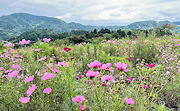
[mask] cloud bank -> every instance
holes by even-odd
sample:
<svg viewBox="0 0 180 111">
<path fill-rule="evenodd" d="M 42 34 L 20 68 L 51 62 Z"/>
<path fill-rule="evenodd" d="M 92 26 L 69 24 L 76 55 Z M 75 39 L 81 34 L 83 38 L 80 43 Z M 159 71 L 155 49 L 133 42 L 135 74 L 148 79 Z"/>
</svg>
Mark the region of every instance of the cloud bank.
<svg viewBox="0 0 180 111">
<path fill-rule="evenodd" d="M 17 13 L 21 12 L 39 15 L 54 17 L 61 19 L 67 22 L 75 22 L 80 23 L 86 25 L 125 25 L 129 24 L 133 22 L 145 20 L 163 20 L 176 21 L 180 20 L 180 11 L 179 13 L 180 7 L 179 8 L 180 1 L 178 0 L 128 0 L 124 1 L 120 0 L 90 0 L 92 1 L 86 0 L 13 0 L 9 1 L 0 1 L 0 16 L 3 15 L 7 15 L 13 13 Z"/>
</svg>

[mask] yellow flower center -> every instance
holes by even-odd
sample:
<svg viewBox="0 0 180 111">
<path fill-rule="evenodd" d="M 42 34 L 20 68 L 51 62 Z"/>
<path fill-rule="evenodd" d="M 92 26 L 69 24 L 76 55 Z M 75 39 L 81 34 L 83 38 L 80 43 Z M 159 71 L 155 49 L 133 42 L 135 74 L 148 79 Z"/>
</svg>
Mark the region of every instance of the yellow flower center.
<svg viewBox="0 0 180 111">
<path fill-rule="evenodd" d="M 48 79 L 48 77 L 45 78 Z"/>
<path fill-rule="evenodd" d="M 79 99 L 76 101 L 81 101 Z"/>
<path fill-rule="evenodd" d="M 33 92 L 35 90 L 33 89 L 30 91 Z"/>
<path fill-rule="evenodd" d="M 47 93 L 49 92 L 48 90 Z"/>
<path fill-rule="evenodd" d="M 84 109 L 83 106 L 82 109 Z"/>
<path fill-rule="evenodd" d="M 24 104 L 26 101 L 23 101 Z"/>
</svg>

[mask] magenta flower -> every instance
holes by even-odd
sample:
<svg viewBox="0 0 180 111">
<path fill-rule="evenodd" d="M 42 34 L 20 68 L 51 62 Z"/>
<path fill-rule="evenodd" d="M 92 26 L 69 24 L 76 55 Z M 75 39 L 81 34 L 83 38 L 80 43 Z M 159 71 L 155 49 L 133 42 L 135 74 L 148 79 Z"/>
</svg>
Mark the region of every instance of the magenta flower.
<svg viewBox="0 0 180 111">
<path fill-rule="evenodd" d="M 78 109 L 84 110 L 87 108 L 83 105 L 80 105 L 82 106 Z"/>
<path fill-rule="evenodd" d="M 76 77 L 78 78 L 82 78 L 82 75 L 78 76 Z"/>
<path fill-rule="evenodd" d="M 126 58 L 126 60 L 131 61 L 132 59 L 132 57 L 128 58 Z"/>
<path fill-rule="evenodd" d="M 107 85 L 103 83 L 102 86 L 106 86 Z"/>
<path fill-rule="evenodd" d="M 180 72 L 180 68 L 179 67 L 178 72 Z"/>
<path fill-rule="evenodd" d="M 43 39 L 44 42 L 48 42 L 52 39 L 48 38 L 50 39 L 44 38 Z"/>
<path fill-rule="evenodd" d="M 9 73 L 8 74 L 8 75 L 11 79 L 11 77 L 16 77 L 18 75 L 19 71 L 15 70 L 13 72 Z"/>
<path fill-rule="evenodd" d="M 114 65 L 117 67 L 118 71 L 124 70 L 122 71 L 126 72 L 130 69 L 126 69 L 127 65 L 128 64 L 123 63 L 122 65 L 121 62 L 118 62 L 118 63 Z"/>
<path fill-rule="evenodd" d="M 88 67 L 90 68 L 95 67 L 99 67 L 99 69 L 102 65 L 99 61 L 95 60 L 96 61 L 89 63 L 91 64 L 87 64 Z"/>
<path fill-rule="evenodd" d="M 85 98 L 82 96 L 77 96 L 74 98 L 73 96 L 72 100 L 73 102 L 77 102 L 77 103 L 81 102 L 82 103 Z"/>
<path fill-rule="evenodd" d="M 155 85 L 157 83 L 155 82 L 151 85 Z"/>
<path fill-rule="evenodd" d="M 144 88 L 148 88 L 149 86 L 148 85 L 144 85 Z"/>
<path fill-rule="evenodd" d="M 112 64 L 110 63 L 106 63 L 108 64 L 104 64 L 99 68 L 103 70 L 104 70 L 111 67 Z"/>
<path fill-rule="evenodd" d="M 107 75 L 107 77 L 105 74 L 104 77 L 103 75 L 101 79 L 104 83 L 104 81 L 114 81 L 114 77 L 112 76 Z"/>
<path fill-rule="evenodd" d="M 26 41 L 25 39 L 22 39 L 22 41 L 19 41 L 19 44 L 27 44 L 31 41 L 30 40 Z"/>
<path fill-rule="evenodd" d="M 98 77 L 99 72 L 98 71 L 94 72 L 90 70 L 86 73 L 86 76 L 91 77 L 89 78 Z"/>
<path fill-rule="evenodd" d="M 89 81 L 91 80 L 87 80 L 87 83 L 91 82 Z"/>
<path fill-rule="evenodd" d="M 24 104 L 29 102 L 30 98 L 31 97 L 23 97 L 25 98 L 22 97 L 18 100 L 23 103 L 24 103 Z"/>
<path fill-rule="evenodd" d="M 131 78 L 127 77 L 128 82 L 130 82 L 134 79 L 130 77 Z"/>
<path fill-rule="evenodd" d="M 147 66 L 151 68 L 155 66 L 155 64 L 148 64 Z"/>
<path fill-rule="evenodd" d="M 43 92 L 46 93 L 51 94 L 49 93 L 53 90 L 50 88 L 46 88 L 46 90 L 45 88 Z"/>
<path fill-rule="evenodd" d="M 85 73 L 85 74 L 89 71 L 87 70 L 83 72 Z"/>
<path fill-rule="evenodd" d="M 130 99 L 126 98 L 127 105 L 128 104 L 134 104 L 136 102 L 132 100 L 134 99 Z"/>
<path fill-rule="evenodd" d="M 35 90 L 37 88 L 35 84 L 33 84 L 31 88 L 30 86 L 29 89 L 27 91 L 27 96 L 29 97 Z"/>
<path fill-rule="evenodd" d="M 27 77 L 25 78 L 25 82 L 28 82 L 33 81 L 34 75 L 33 76 L 29 76 L 29 78 Z"/>
</svg>

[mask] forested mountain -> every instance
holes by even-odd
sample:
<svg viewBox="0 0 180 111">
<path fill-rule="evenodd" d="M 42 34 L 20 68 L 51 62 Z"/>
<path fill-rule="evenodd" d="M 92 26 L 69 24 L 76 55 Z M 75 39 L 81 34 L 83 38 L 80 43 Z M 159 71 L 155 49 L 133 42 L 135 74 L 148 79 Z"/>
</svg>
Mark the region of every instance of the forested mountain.
<svg viewBox="0 0 180 111">
<path fill-rule="evenodd" d="M 9 15 L 0 17 L 0 38 L 3 39 L 11 37 L 15 37 L 19 35 L 24 32 L 29 31 L 40 29 L 51 29 L 56 32 L 69 32 L 72 30 L 92 30 L 96 27 L 94 26 L 85 26 L 81 24 L 77 23 L 67 23 L 59 19 L 51 17 L 39 16 L 23 13 L 16 13 Z"/>
<path fill-rule="evenodd" d="M 160 26 L 164 24 L 170 22 L 168 21 L 161 21 L 157 23 L 157 21 L 143 21 L 131 23 L 130 25 L 124 26 L 97 26 L 83 25 L 79 23 L 73 23 L 75 22 L 67 23 L 59 19 L 52 17 L 41 16 L 33 15 L 25 13 L 14 13 L 14 14 L 3 16 L 0 17 L 0 40 L 6 40 L 13 37 L 16 37 L 25 32 L 30 31 L 41 29 L 45 29 L 52 30 L 59 33 L 62 32 L 70 32 L 73 30 L 82 30 L 91 31 L 95 29 L 100 30 L 103 28 L 106 28 L 110 30 L 114 30 L 115 31 L 119 29 L 126 30 L 147 29 L 155 28 L 157 25 Z M 179 25 L 180 27 L 180 22 L 173 22 L 174 25 Z M 178 26 L 176 31 L 177 33 L 180 29 Z"/>
</svg>

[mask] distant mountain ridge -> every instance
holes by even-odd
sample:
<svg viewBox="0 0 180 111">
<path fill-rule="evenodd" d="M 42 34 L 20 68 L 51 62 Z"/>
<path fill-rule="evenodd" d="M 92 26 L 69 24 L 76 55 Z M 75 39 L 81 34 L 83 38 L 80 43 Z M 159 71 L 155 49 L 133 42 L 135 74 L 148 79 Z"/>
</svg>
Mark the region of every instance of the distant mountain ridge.
<svg viewBox="0 0 180 111">
<path fill-rule="evenodd" d="M 0 18 L 0 39 L 15 37 L 19 35 L 24 32 L 29 31 L 40 29 L 51 29 L 56 32 L 69 32 L 73 30 L 86 30 L 91 31 L 95 29 L 99 30 L 102 28 L 107 28 L 111 30 L 115 30 L 120 29 L 125 30 L 144 29 L 146 29 L 155 28 L 157 25 L 157 21 L 143 21 L 131 23 L 130 25 L 124 26 L 97 26 L 83 25 L 79 23 L 73 23 L 75 22 L 67 23 L 60 19 L 52 17 L 41 16 L 33 15 L 25 13 L 15 13 L 10 15 L 2 16 Z M 160 26 L 163 24 L 170 22 L 168 21 L 160 21 L 158 24 Z M 174 25 L 180 25 L 180 22 L 173 22 Z"/>
</svg>

